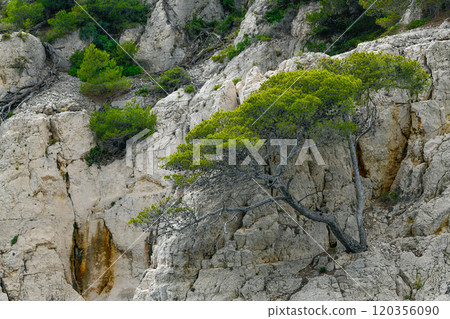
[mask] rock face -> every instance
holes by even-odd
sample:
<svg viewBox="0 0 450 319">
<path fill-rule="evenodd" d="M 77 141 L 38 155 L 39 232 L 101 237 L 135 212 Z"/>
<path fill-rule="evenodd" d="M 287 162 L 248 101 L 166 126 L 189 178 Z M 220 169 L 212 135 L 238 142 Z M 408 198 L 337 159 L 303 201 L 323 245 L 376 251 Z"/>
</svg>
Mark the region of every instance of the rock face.
<svg viewBox="0 0 450 319">
<path fill-rule="evenodd" d="M 181 47 L 182 41 L 184 37 L 186 23 L 193 18 L 194 13 L 207 21 L 212 21 L 216 19 L 220 19 L 224 14 L 219 0 L 210 1 L 206 0 L 161 0 L 156 2 L 155 6 L 144 32 L 141 37 L 140 44 L 140 50 L 135 58 L 153 72 L 160 72 L 172 68 L 182 61 L 185 57 L 186 53 Z"/>
<path fill-rule="evenodd" d="M 148 265 L 145 244 L 143 239 L 132 249 L 127 250 L 133 241 L 142 236 L 141 232 L 134 231 L 127 226 L 127 221 L 149 201 L 149 192 L 145 191 L 146 196 L 140 196 L 141 182 L 130 177 L 133 169 L 127 168 L 124 161 L 114 163 L 101 169 L 89 167 L 82 158 L 94 145 L 94 138 L 88 126 L 90 113 L 96 106 L 78 93 L 80 85 L 79 81 L 66 75 L 61 75 L 60 80 L 50 89 L 33 98 L 0 126 L 0 165 L 1 205 L 0 218 L 2 230 L 0 236 L 0 264 L 2 283 L 10 300 L 82 300 L 81 294 L 88 299 L 113 299 L 126 300 L 132 297 L 140 275 Z M 127 253 L 116 262 L 117 256 Z"/>
<path fill-rule="evenodd" d="M 345 254 L 339 244 L 336 251 L 330 250 L 336 264 L 300 229 L 286 215 L 291 214 L 318 243 L 326 249 L 333 247 L 333 240 L 323 227 L 297 217 L 285 207 L 286 211 L 269 206 L 242 215 L 227 235 L 216 225 L 206 223 L 191 231 L 168 238 L 159 238 L 153 247 L 152 267 L 147 270 L 135 296 L 136 300 L 399 300 L 405 299 L 426 300 L 449 300 L 450 269 L 448 265 L 448 220 L 450 213 L 448 166 L 448 149 L 449 101 L 447 95 L 449 80 L 449 62 L 448 51 L 450 30 L 444 23 L 441 28 L 417 30 L 359 45 L 357 51 L 382 51 L 403 55 L 420 61 L 433 77 L 433 85 L 417 102 L 410 104 L 408 92 L 396 91 L 380 94 L 376 99 L 379 110 L 379 119 L 373 132 L 360 142 L 360 156 L 365 169 L 364 180 L 367 197 L 367 219 L 370 247 L 368 252 L 356 255 Z M 356 203 L 346 148 L 336 148 L 320 150 L 327 164 L 325 169 L 309 165 L 296 171 L 292 182 L 300 197 L 315 189 L 320 189 L 320 196 L 311 200 L 309 205 L 338 212 L 348 231 L 356 230 L 351 208 Z M 313 67 L 322 56 L 307 54 L 282 62 L 277 68 L 264 74 L 255 66 L 245 74 L 235 88 L 240 102 L 259 87 L 260 83 L 277 72 L 296 70 L 297 62 L 306 67 Z M 200 214 L 207 212 L 244 192 L 238 188 L 230 192 L 215 191 L 221 198 L 205 192 L 197 195 L 196 202 L 201 203 Z M 210 79 L 190 103 L 196 108 L 211 90 Z M 394 202 L 387 206 L 376 198 L 388 193 L 395 194 L 398 205 Z M 262 194 L 243 199 L 248 205 L 262 198 Z M 235 74 L 231 74 L 219 83 L 224 83 Z M 235 62 L 240 63 L 244 57 L 240 55 Z M 208 115 L 208 109 L 204 109 L 202 118 Z M 321 273 L 323 266 L 328 271 Z"/>
<path fill-rule="evenodd" d="M 21 88 L 37 84 L 44 73 L 46 57 L 45 50 L 40 41 L 35 37 L 27 33 L 17 32 L 12 34 L 9 38 L 3 37 L 0 40 L 0 100 L 9 93 L 15 93 Z"/>
<path fill-rule="evenodd" d="M 173 151 L 191 128 L 218 110 L 231 110 L 237 107 L 269 77 L 279 72 L 315 67 L 325 54 L 308 53 L 292 58 L 301 47 L 300 41 L 307 31 L 301 16 L 318 9 L 314 2 L 288 14 L 280 26 L 289 31 L 287 36 L 254 44 L 225 65 L 208 60 L 189 69 L 198 90 L 191 94 L 179 90 L 160 100 L 152 108 L 159 118 L 156 133 L 146 140 L 136 143 L 131 165 L 123 158 L 104 166 L 88 166 L 84 157 L 96 143 L 89 127 L 89 116 L 99 105 L 78 93 L 80 86 L 78 79 L 60 73 L 58 81 L 23 104 L 0 127 L 0 300 L 279 300 L 449 300 L 450 274 L 449 262 L 450 172 L 450 107 L 449 23 L 434 28 L 415 30 L 359 45 L 356 51 L 381 51 L 399 54 L 420 61 L 432 78 L 430 89 L 410 104 L 408 92 L 398 90 L 379 94 L 376 98 L 379 116 L 374 131 L 360 142 L 359 151 L 366 201 L 366 219 L 370 248 L 367 252 L 356 255 L 346 254 L 324 225 L 300 218 L 287 207 L 271 205 L 237 215 L 228 223 L 226 233 L 223 225 L 232 216 L 222 216 L 220 220 L 207 220 L 186 232 L 155 238 L 128 225 L 128 221 L 146 206 L 156 202 L 173 190 L 163 177 L 168 173 L 157 166 L 161 158 Z M 126 31 L 120 40 L 137 39 L 142 48 L 137 58 L 153 71 L 164 71 L 182 61 L 186 52 L 180 47 L 185 25 L 195 13 L 207 20 L 223 17 L 224 13 L 217 1 L 189 0 L 152 0 L 153 11 L 146 28 Z M 336 213 L 348 232 L 356 232 L 353 210 L 356 205 L 349 155 L 343 144 L 319 149 L 327 165 L 323 167 L 311 162 L 288 168 L 293 177 L 292 186 L 297 197 L 319 192 L 305 201 L 307 206 Z M 0 41 L 0 96 L 35 83 L 45 68 L 45 51 L 37 38 L 14 35 L 9 39 Z M 250 205 L 267 197 L 256 185 L 244 185 L 231 189 L 219 186 L 215 188 L 184 194 L 185 201 L 195 204 L 200 215 L 228 204 Z M 235 42 L 246 34 L 263 34 L 266 26 L 257 22 L 267 4 L 267 0 L 255 0 L 250 6 Z M 83 45 L 72 33 L 56 49 L 64 59 Z M 29 61 L 22 72 L 11 66 L 21 54 Z M 112 105 L 123 106 L 124 98 L 119 97 Z M 145 105 L 150 100 L 142 97 L 140 101 Z M 328 251 L 336 263 L 321 248 Z"/>
</svg>

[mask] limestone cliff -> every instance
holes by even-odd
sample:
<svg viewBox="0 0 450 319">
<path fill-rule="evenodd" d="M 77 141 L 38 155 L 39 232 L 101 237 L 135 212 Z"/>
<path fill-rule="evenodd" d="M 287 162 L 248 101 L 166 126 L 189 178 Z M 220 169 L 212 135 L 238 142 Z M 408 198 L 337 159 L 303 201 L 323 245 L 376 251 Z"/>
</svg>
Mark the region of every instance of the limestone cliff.
<svg viewBox="0 0 450 319">
<path fill-rule="evenodd" d="M 432 78 L 432 85 L 415 103 L 409 103 L 408 93 L 400 90 L 379 94 L 376 99 L 379 116 L 374 130 L 362 140 L 359 146 L 366 196 L 366 220 L 370 246 L 367 252 L 355 255 L 347 254 L 322 225 L 302 218 L 294 217 L 314 237 L 308 237 L 281 209 L 271 205 L 240 215 L 225 234 L 221 223 L 207 221 L 184 233 L 154 239 L 127 224 L 142 208 L 157 201 L 172 188 L 163 178 L 165 172 L 157 168 L 152 177 L 127 166 L 124 158 L 103 166 L 88 166 L 83 158 L 96 143 L 89 127 L 89 116 L 100 105 L 78 93 L 81 81 L 61 71 L 53 84 L 20 105 L 9 118 L 0 124 L 0 300 L 248 300 L 370 300 L 403 300 L 406 296 L 418 300 L 450 300 L 450 187 L 450 22 L 439 24 L 360 44 L 356 51 L 380 51 L 398 54 L 420 61 Z M 267 0 L 256 0 L 250 4 L 235 41 L 240 42 L 246 33 L 283 32 L 271 41 L 255 43 L 225 65 L 207 59 L 191 65 L 189 71 L 199 89 L 193 95 L 180 90 L 158 101 L 152 110 L 158 115 L 158 127 L 150 141 L 161 157 L 180 143 L 188 130 L 220 109 L 234 109 L 275 72 L 296 70 L 298 65 L 312 69 L 325 54 L 307 53 L 296 56 L 308 31 L 304 15 L 319 8 L 315 3 L 303 6 L 279 30 L 271 31 L 257 20 L 267 4 Z M 153 13 L 145 26 L 125 31 L 121 40 L 136 39 L 141 45 L 137 59 L 153 72 L 166 70 L 182 62 L 189 53 L 182 45 L 185 25 L 195 11 L 208 20 L 223 17 L 224 13 L 217 1 L 190 0 L 151 1 Z M 292 169 L 292 187 L 299 197 L 317 191 L 318 195 L 309 199 L 308 206 L 336 212 L 348 231 L 357 230 L 351 208 L 356 205 L 349 156 L 344 144 L 320 150 L 328 166 L 322 168 L 310 163 Z M 14 33 L 10 39 L 0 40 L 0 97 L 37 82 L 48 69 L 44 46 L 32 34 L 23 39 Z M 183 194 L 203 214 L 228 202 L 240 189 Z M 87 45 L 74 32 L 54 45 L 65 66 L 72 52 Z M 135 95 L 132 91 L 111 101 L 113 105 L 121 106 Z M 265 197 L 262 193 L 240 199 L 248 205 Z M 22 68 L 12 66 L 21 56 L 27 61 Z M 325 255 L 317 243 L 330 250 L 335 262 Z M 383 194 L 396 193 L 396 200 L 383 201 Z M 140 97 L 141 103 L 152 103 L 152 97 Z"/>
</svg>

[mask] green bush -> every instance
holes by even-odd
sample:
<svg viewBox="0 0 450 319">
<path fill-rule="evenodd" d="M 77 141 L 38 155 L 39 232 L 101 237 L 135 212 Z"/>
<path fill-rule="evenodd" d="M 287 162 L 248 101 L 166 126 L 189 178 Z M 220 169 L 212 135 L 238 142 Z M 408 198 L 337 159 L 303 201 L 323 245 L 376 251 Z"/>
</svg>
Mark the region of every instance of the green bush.
<svg viewBox="0 0 450 319">
<path fill-rule="evenodd" d="M 216 84 L 218 85 L 215 85 L 213 89 L 215 90 L 213 91 L 216 91 L 222 87 L 222 85 L 220 84 Z"/>
<path fill-rule="evenodd" d="M 181 67 L 176 67 L 169 70 L 164 73 L 159 77 L 158 82 L 161 87 L 155 85 L 155 92 L 162 92 L 161 86 L 166 92 L 170 93 L 173 92 L 182 87 L 189 84 L 192 80 L 185 69 Z"/>
<path fill-rule="evenodd" d="M 2 34 L 2 40 L 6 40 L 11 38 L 11 32 L 6 32 Z"/>
<path fill-rule="evenodd" d="M 361 14 L 366 10 L 359 4 L 358 0 L 319 0 L 321 7 L 320 12 L 308 13 L 306 15 L 307 22 L 311 27 L 311 34 L 314 38 L 306 45 L 310 51 L 323 52 L 327 46 L 321 42 L 329 42 L 331 38 L 343 35 L 330 49 L 327 53 L 332 55 L 348 51 L 356 47 L 360 42 L 373 40 L 383 32 L 383 29 L 376 24 L 376 18 L 371 16 Z M 357 19 L 362 15 L 362 18 Z M 357 22 L 352 26 L 355 21 Z"/>
<path fill-rule="evenodd" d="M 218 21 L 214 20 L 215 21 L 207 22 L 205 21 L 201 18 L 194 14 L 192 21 L 188 22 L 186 25 L 186 30 L 188 35 L 192 37 L 196 36 L 200 34 L 204 31 L 206 30 L 211 31 L 218 25 Z"/>
<path fill-rule="evenodd" d="M 97 147 L 92 148 L 87 155 L 85 155 L 84 159 L 88 165 L 88 166 L 92 166 L 94 164 L 101 164 L 101 163 L 107 156 L 104 151 L 101 150 L 100 147 L 96 146 Z"/>
<path fill-rule="evenodd" d="M 150 90 L 146 87 L 142 88 L 138 89 L 140 90 L 135 91 L 135 95 L 140 95 L 146 97 L 148 95 L 149 91 Z"/>
<path fill-rule="evenodd" d="M 218 23 L 217 24 L 215 28 L 215 32 L 223 36 L 224 36 L 233 32 L 232 31 L 238 28 L 244 17 L 244 13 L 240 11 L 236 11 L 238 12 L 234 12 L 229 15 L 222 21 Z"/>
<path fill-rule="evenodd" d="M 264 35 L 261 35 L 257 38 L 261 41 L 271 41 L 272 39 L 272 37 L 267 36 L 263 34 Z"/>
<path fill-rule="evenodd" d="M 43 6 L 44 7 L 46 16 L 49 17 L 58 12 L 62 10 L 68 10 L 75 5 L 74 1 L 72 0 L 39 0 L 39 1 Z"/>
<path fill-rule="evenodd" d="M 143 73 L 142 68 L 135 64 L 132 58 L 134 58 L 135 54 L 137 53 L 139 49 L 137 45 L 131 40 L 121 44 L 120 46 L 116 46 L 112 52 L 111 57 L 115 59 L 115 60 L 119 66 L 123 67 L 123 76 L 132 76 L 137 75 Z"/>
<path fill-rule="evenodd" d="M 78 70 L 79 70 L 81 66 L 85 55 L 86 49 L 82 49 L 84 50 L 79 50 L 74 52 L 70 58 L 71 67 L 68 73 L 73 76 L 76 77 L 78 76 Z"/>
<path fill-rule="evenodd" d="M 375 22 L 386 29 L 387 29 L 398 23 L 405 12 L 409 4 L 409 1 L 401 0 L 388 0 L 378 1 L 374 4 L 375 0 L 359 0 L 359 2 L 365 9 L 369 9 L 368 14 L 377 18 Z M 450 8 L 450 0 L 421 0 L 416 2 L 417 4 L 425 14 L 427 18 L 432 18 L 438 15 L 442 11 Z"/>
<path fill-rule="evenodd" d="M 117 141 L 123 144 L 127 140 L 145 129 L 149 129 L 150 131 L 149 135 L 153 133 L 156 125 L 157 119 L 156 115 L 152 112 L 151 112 L 149 107 L 141 108 L 139 104 L 134 100 L 128 103 L 124 109 L 115 108 L 105 105 L 105 111 L 97 111 L 91 116 L 89 126 L 92 131 L 95 132 L 97 139 L 101 142 L 106 142 Z"/>
<path fill-rule="evenodd" d="M 84 0 L 82 3 L 86 9 L 97 21 L 101 21 L 108 29 L 111 33 L 117 33 L 137 23 L 140 24 L 146 22 L 148 14 L 150 10 L 149 6 L 144 1 L 140 0 Z"/>
<path fill-rule="evenodd" d="M 70 12 L 66 12 L 66 10 L 62 10 L 57 13 L 54 18 L 49 19 L 48 22 L 52 28 L 46 33 L 45 38 L 46 41 L 50 42 L 54 40 L 72 32 L 78 28 L 78 26 L 84 21 L 82 14 L 79 10 L 73 10 Z"/>
<path fill-rule="evenodd" d="M 265 18 L 269 23 L 272 23 L 280 21 L 284 18 L 284 16 L 289 9 L 294 8 L 298 8 L 301 3 L 305 3 L 311 1 L 309 0 L 269 0 L 269 9 L 270 10 L 266 11 Z"/>
<path fill-rule="evenodd" d="M 44 0 L 42 8 L 50 12 L 61 9 L 53 19 L 49 19 L 49 23 L 53 28 L 47 33 L 47 37 L 52 40 L 71 32 L 80 27 L 80 38 L 83 39 L 93 38 L 93 42 L 98 48 L 110 51 L 114 50 L 115 44 L 86 14 L 78 5 L 73 6 L 73 1 L 60 0 L 55 2 Z M 148 5 L 142 0 L 79 0 L 80 3 L 87 12 L 104 28 L 111 34 L 117 34 L 127 28 L 140 23 L 145 23 L 150 9 Z M 71 11 L 66 12 L 70 7 L 72 7 Z"/>
<path fill-rule="evenodd" d="M 237 78 L 233 79 L 233 84 L 235 85 L 241 81 L 241 78 Z"/>
<path fill-rule="evenodd" d="M 239 28 L 240 24 L 245 16 L 245 12 L 237 8 L 233 0 L 222 0 L 222 4 L 226 12 L 229 12 L 225 19 L 221 21 L 214 20 L 208 22 L 194 14 L 192 21 L 186 24 L 186 29 L 187 33 L 191 38 L 200 34 L 205 31 L 217 33 L 222 36 L 225 36 L 231 33 L 236 29 Z"/>
<path fill-rule="evenodd" d="M 211 59 L 215 62 L 223 63 L 227 57 L 229 61 L 230 60 L 231 60 L 238 55 L 243 51 L 249 46 L 250 46 L 252 41 L 250 37 L 246 34 L 245 33 L 244 40 L 240 42 L 235 46 L 231 45 L 228 46 L 228 47 L 221 51 L 216 55 L 211 57 Z"/>
<path fill-rule="evenodd" d="M 15 245 L 17 243 L 19 236 L 20 235 L 16 235 L 16 237 L 15 235 L 11 241 L 11 246 Z"/>
<path fill-rule="evenodd" d="M 106 96 L 110 95 L 120 90 L 128 89 L 131 85 L 130 81 L 122 76 L 122 69 L 116 65 L 116 61 L 111 58 L 109 54 L 96 48 L 92 43 L 86 51 L 82 62 L 77 74 L 81 81 L 85 82 L 82 86 L 80 92 L 86 95 L 97 96 L 101 95 Z"/>
<path fill-rule="evenodd" d="M 235 6 L 234 0 L 221 0 L 221 3 L 224 9 L 228 11 L 234 11 L 236 9 Z"/>
<path fill-rule="evenodd" d="M 195 92 L 195 87 L 192 85 L 188 85 L 184 90 L 184 92 L 189 94 Z"/>
<path fill-rule="evenodd" d="M 423 19 L 415 20 L 406 25 L 406 29 L 409 30 L 414 29 L 427 24 L 430 20 L 429 18 L 427 18 Z"/>
<path fill-rule="evenodd" d="M 44 6 L 39 2 L 29 2 L 25 0 L 10 0 L 7 4 L 3 12 L 3 17 L 0 22 L 7 24 L 14 29 L 29 29 L 38 23 L 44 20 Z"/>
</svg>

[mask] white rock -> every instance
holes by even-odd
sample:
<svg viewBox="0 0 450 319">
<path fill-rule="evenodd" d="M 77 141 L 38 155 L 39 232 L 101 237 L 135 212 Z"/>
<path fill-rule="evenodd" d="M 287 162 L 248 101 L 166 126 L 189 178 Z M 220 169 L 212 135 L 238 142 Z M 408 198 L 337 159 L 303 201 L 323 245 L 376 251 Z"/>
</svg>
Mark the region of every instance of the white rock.
<svg viewBox="0 0 450 319">
<path fill-rule="evenodd" d="M 0 39 L 0 100 L 9 92 L 16 92 L 21 88 L 39 83 L 44 72 L 46 56 L 44 48 L 39 39 L 30 34 L 21 32 L 21 37 L 18 32 L 12 34 L 10 38 L 6 38 Z"/>
</svg>

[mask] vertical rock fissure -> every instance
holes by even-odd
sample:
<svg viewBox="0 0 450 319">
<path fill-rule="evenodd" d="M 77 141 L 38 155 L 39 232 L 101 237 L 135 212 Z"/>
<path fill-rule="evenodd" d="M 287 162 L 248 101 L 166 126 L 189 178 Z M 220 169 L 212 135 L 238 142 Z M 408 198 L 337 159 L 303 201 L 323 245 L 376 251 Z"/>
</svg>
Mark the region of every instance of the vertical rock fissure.
<svg viewBox="0 0 450 319">
<path fill-rule="evenodd" d="M 75 290 L 81 295 L 83 295 L 83 283 L 84 271 L 83 262 L 84 256 L 83 239 L 80 233 L 80 230 L 76 222 L 74 222 L 73 229 L 73 236 L 72 251 L 70 259 L 72 279 L 72 285 Z"/>
<path fill-rule="evenodd" d="M 8 291 L 7 291 L 2 278 L 0 278 L 0 289 L 2 293 L 6 294 L 6 295 L 8 299 L 8 301 L 11 301 L 11 299 L 8 293 Z"/>
</svg>

